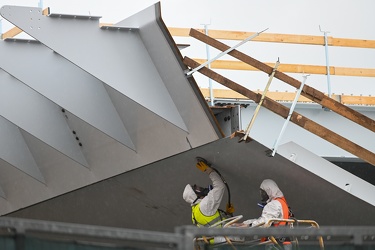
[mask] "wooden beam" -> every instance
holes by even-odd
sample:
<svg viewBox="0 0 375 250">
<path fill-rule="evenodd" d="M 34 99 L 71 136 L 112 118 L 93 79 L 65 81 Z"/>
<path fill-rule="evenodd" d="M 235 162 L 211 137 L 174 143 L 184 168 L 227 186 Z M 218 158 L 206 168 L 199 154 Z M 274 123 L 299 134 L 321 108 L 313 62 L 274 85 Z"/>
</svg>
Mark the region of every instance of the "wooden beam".
<svg viewBox="0 0 375 250">
<path fill-rule="evenodd" d="M 50 8 L 48 7 L 42 10 L 42 15 L 48 16 L 50 13 Z"/>
<path fill-rule="evenodd" d="M 12 38 L 16 36 L 21 33 L 22 33 L 22 30 L 21 29 L 17 27 L 13 27 L 13 28 L 2 34 L 1 35 L 1 39 Z"/>
<path fill-rule="evenodd" d="M 189 33 L 190 29 L 188 28 L 180 28 L 172 27 L 168 27 L 168 29 L 172 36 L 189 37 Z"/>
<path fill-rule="evenodd" d="M 337 38 L 332 38 L 332 39 L 331 45 L 334 46 L 351 47 L 364 48 L 375 48 L 375 40 L 365 40 L 355 39 Z"/>
<path fill-rule="evenodd" d="M 375 106 L 375 97 L 369 96 L 360 96 L 331 94 L 331 98 L 343 104 L 348 105 L 358 105 L 371 106 Z M 248 100 L 248 98 L 230 89 L 213 89 L 214 98 L 225 99 L 244 99 Z M 266 96 L 276 101 L 289 102 L 293 102 L 294 98 L 295 98 L 296 92 L 278 92 L 268 91 Z M 204 98 L 210 98 L 210 90 L 207 88 L 200 88 Z M 300 95 L 298 102 L 308 103 L 312 103 L 312 101 L 306 97 Z M 262 90 L 253 90 L 253 92 L 262 94 Z"/>
<path fill-rule="evenodd" d="M 323 93 L 305 84 L 301 94 L 306 97 L 313 101 L 318 103 L 323 106 L 370 130 L 375 132 L 375 121 L 360 113 L 340 103 L 333 99 L 328 97 Z M 244 62 L 270 75 L 272 72 L 273 68 L 243 53 L 236 50 L 233 50 L 227 54 L 229 54 L 239 60 Z M 198 31 L 191 29 L 190 34 L 193 37 L 221 51 L 227 51 L 230 47 Z M 274 77 L 298 89 L 300 88 L 301 82 L 277 70 Z"/>
<path fill-rule="evenodd" d="M 375 166 L 375 154 L 343 137 L 296 112 L 292 112 L 290 121 L 325 140 L 341 148 Z M 254 92 L 229 79 L 224 77 L 205 67 L 204 67 L 198 71 L 208 77 L 252 100 L 259 104 L 262 95 Z M 276 102 L 268 97 L 265 97 L 262 106 L 279 115 L 286 119 L 289 113 L 289 109 L 283 105 Z M 189 67 L 194 68 L 200 65 L 200 64 L 185 56 L 183 63 Z"/>
<path fill-rule="evenodd" d="M 358 105 L 371 106 L 375 106 L 375 97 L 369 96 L 360 96 L 331 94 L 331 98 L 343 104 L 348 105 Z M 248 99 L 247 97 L 240 94 L 230 89 L 213 89 L 214 98 L 225 99 Z M 268 91 L 267 94 L 268 97 L 276 101 L 291 102 L 295 99 L 296 92 L 281 92 L 275 91 L 277 92 Z M 204 98 L 210 98 L 210 90 L 207 88 L 200 88 Z M 300 96 L 297 102 L 310 103 L 313 102 L 306 97 Z M 262 94 L 262 90 L 253 90 L 253 92 Z"/>
<path fill-rule="evenodd" d="M 325 45 L 324 40 L 324 36 L 300 35 L 288 34 L 266 33 L 262 33 L 257 37 L 253 38 L 251 41 L 265 42 L 284 43 L 295 44 L 318 45 Z M 356 39 L 336 38 L 329 36 L 328 39 L 328 45 L 331 46 L 353 47 L 362 48 L 375 48 L 375 40 Z M 243 40 L 250 36 L 255 34 L 256 32 L 233 31 L 219 30 L 208 30 L 208 35 L 214 39 L 227 40 Z M 172 36 L 189 37 L 189 28 L 183 28 L 169 27 L 168 29 Z M 205 30 L 201 29 L 195 29 L 201 33 L 205 33 Z"/>
<path fill-rule="evenodd" d="M 375 69 L 361 68 L 355 68 L 337 67 L 333 67 L 333 75 L 349 76 L 353 76 L 370 77 L 375 77 Z"/>
<path fill-rule="evenodd" d="M 111 23 L 101 23 L 100 22 L 99 27 L 108 26 L 113 26 L 113 24 Z"/>
<path fill-rule="evenodd" d="M 327 71 L 326 66 L 312 65 L 290 64 L 285 64 L 281 63 L 278 68 L 279 71 L 293 73 L 317 74 L 321 74 L 326 75 Z M 367 77 L 375 77 L 375 69 L 357 68 L 351 68 L 330 66 L 330 75 L 352 76 Z M 217 60 L 210 63 L 211 68 L 216 69 L 242 70 L 254 71 L 258 71 L 258 69 L 252 66 L 240 61 L 228 60 Z M 206 59 L 201 59 L 195 58 L 193 59 L 201 64 L 207 61 Z M 275 63 L 274 63 L 264 63 L 273 68 Z"/>
<path fill-rule="evenodd" d="M 369 96 L 356 96 L 342 95 L 341 97 L 340 95 L 341 103 L 349 105 L 375 105 L 375 97 Z"/>
<path fill-rule="evenodd" d="M 248 100 L 247 96 L 241 95 L 241 94 L 230 89 L 213 89 L 213 92 L 214 98 L 225 99 L 244 99 Z M 296 94 L 295 92 L 276 92 L 268 91 L 266 96 L 276 101 L 292 102 L 293 101 Z M 202 93 L 205 98 L 209 98 L 210 96 L 210 90 L 207 88 L 200 88 L 200 89 Z M 304 96 L 300 96 L 298 100 L 298 102 L 307 102 L 311 103 L 312 101 Z M 258 93 L 262 94 L 264 90 L 251 90 L 255 93 Z M 336 99 L 337 98 L 335 94 L 332 98 Z"/>
</svg>

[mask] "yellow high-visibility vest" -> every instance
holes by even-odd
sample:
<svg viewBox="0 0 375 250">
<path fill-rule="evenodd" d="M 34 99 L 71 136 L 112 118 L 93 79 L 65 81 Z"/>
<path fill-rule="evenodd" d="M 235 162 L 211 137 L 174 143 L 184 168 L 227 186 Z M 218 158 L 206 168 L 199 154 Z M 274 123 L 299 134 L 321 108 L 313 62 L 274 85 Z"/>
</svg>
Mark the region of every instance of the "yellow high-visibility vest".
<svg viewBox="0 0 375 250">
<path fill-rule="evenodd" d="M 193 224 L 199 227 L 208 227 L 213 225 L 218 222 L 222 220 L 222 218 L 219 211 L 215 211 L 217 212 L 213 215 L 211 216 L 205 216 L 200 210 L 200 203 L 193 206 L 192 207 L 192 220 Z M 211 244 L 214 244 L 214 240 L 213 238 L 209 240 L 210 245 Z M 221 223 L 218 227 L 222 227 Z"/>
<path fill-rule="evenodd" d="M 211 216 L 207 216 L 203 214 L 202 213 L 200 210 L 200 203 L 193 206 L 192 207 L 192 223 L 200 227 L 202 226 L 207 227 L 214 225 L 217 222 L 221 221 L 222 219 L 218 210 L 215 214 Z"/>
</svg>

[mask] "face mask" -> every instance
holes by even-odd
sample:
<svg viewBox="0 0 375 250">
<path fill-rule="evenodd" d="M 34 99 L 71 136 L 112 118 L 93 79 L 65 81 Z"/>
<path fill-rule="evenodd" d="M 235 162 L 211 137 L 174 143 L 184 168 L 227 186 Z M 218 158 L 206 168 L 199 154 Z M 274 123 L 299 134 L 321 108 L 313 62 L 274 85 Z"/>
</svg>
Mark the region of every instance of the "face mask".
<svg viewBox="0 0 375 250">
<path fill-rule="evenodd" d="M 212 186 L 210 185 L 209 184 L 208 188 L 205 188 L 195 185 L 194 184 L 193 189 L 195 193 L 198 197 L 203 197 L 208 195 L 206 194 L 208 194 L 211 189 L 212 191 Z"/>
<path fill-rule="evenodd" d="M 266 192 L 262 189 L 260 189 L 260 194 L 261 200 L 262 202 L 266 202 L 269 198 L 269 197 Z"/>
</svg>

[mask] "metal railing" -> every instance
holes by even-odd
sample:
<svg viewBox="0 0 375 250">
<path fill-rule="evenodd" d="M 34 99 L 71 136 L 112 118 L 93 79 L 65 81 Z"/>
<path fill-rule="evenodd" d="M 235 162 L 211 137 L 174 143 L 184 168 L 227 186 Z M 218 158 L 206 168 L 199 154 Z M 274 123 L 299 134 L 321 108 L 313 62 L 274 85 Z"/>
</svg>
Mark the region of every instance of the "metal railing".
<svg viewBox="0 0 375 250">
<path fill-rule="evenodd" d="M 224 235 L 238 237 L 245 237 L 250 240 L 256 241 L 268 234 L 276 237 L 293 237 L 299 241 L 299 249 L 303 249 L 304 246 L 314 246 L 319 248 L 319 238 L 324 239 L 324 245 L 326 249 L 337 249 L 344 246 L 348 249 L 366 249 L 375 248 L 375 226 L 331 227 L 310 227 L 312 228 L 300 227 L 295 223 L 293 228 L 287 227 L 251 228 L 199 228 L 193 225 L 176 227 L 174 232 L 161 232 L 87 225 L 13 218 L 3 216 L 0 220 L 0 246 L 2 241 L 7 240 L 7 244 L 3 243 L 6 250 L 11 249 L 15 249 L 19 250 L 26 249 L 50 249 L 57 244 L 74 245 L 74 249 L 107 249 L 122 249 L 126 248 L 137 249 L 167 249 L 190 250 L 194 249 L 194 239 L 202 235 L 209 236 L 213 236 Z M 230 249 L 241 249 L 246 245 L 231 245 Z M 229 246 L 222 245 L 222 248 L 228 248 Z"/>
</svg>

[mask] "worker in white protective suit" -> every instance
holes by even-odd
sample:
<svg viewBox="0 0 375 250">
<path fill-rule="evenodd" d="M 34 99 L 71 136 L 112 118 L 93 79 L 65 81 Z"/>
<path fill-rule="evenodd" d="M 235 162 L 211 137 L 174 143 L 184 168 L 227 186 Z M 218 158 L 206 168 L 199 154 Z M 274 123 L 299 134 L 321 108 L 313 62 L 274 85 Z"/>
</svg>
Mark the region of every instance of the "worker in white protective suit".
<svg viewBox="0 0 375 250">
<path fill-rule="evenodd" d="M 220 221 L 224 219 L 223 215 L 219 209 L 224 193 L 225 189 L 225 185 L 223 181 L 220 177 L 218 173 L 211 168 L 207 163 L 203 161 L 199 161 L 195 166 L 203 172 L 207 173 L 209 177 L 212 181 L 212 186 L 205 188 L 195 185 L 187 184 L 183 192 L 183 198 L 186 202 L 190 204 L 192 209 L 192 220 L 193 224 L 199 227 L 209 227 Z M 223 237 L 216 237 L 208 242 L 211 244 L 221 242 L 223 242 Z"/>
<path fill-rule="evenodd" d="M 270 179 L 264 179 L 260 186 L 260 195 L 263 206 L 264 205 L 261 216 L 256 219 L 251 219 L 243 221 L 243 223 L 236 224 L 236 226 L 243 227 L 256 227 L 263 224 L 268 222 L 269 219 L 288 219 L 293 216 L 291 211 L 282 192 L 274 181 Z M 292 247 L 291 243 L 288 239 L 284 240 L 281 242 L 285 249 L 291 249 Z M 270 226 L 280 226 L 285 225 L 285 222 L 275 222 Z"/>
</svg>

